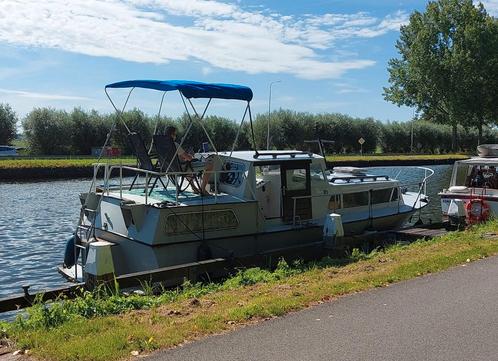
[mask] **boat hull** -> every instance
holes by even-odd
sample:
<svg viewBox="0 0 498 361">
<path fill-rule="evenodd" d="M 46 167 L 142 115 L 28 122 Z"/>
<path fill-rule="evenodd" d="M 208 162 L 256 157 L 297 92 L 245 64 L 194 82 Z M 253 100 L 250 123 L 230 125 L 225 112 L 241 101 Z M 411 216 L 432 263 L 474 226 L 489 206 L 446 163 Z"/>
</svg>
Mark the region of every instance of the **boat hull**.
<svg viewBox="0 0 498 361">
<path fill-rule="evenodd" d="M 111 232 L 102 230 L 97 232 L 98 237 L 114 243 L 112 253 L 116 276 L 138 272 L 215 258 L 222 258 L 235 260 L 267 255 L 285 254 L 302 248 L 318 246 L 324 248 L 322 225 L 309 225 L 284 230 L 251 234 L 236 236 L 220 237 L 202 240 L 196 239 L 174 243 L 167 243 L 152 245 Z M 404 224 L 413 213 L 412 211 L 371 219 L 360 220 L 343 224 L 345 236 L 361 234 L 369 230 L 387 230 L 397 228 Z M 340 242 L 340 246 L 348 246 L 346 238 Z"/>
</svg>

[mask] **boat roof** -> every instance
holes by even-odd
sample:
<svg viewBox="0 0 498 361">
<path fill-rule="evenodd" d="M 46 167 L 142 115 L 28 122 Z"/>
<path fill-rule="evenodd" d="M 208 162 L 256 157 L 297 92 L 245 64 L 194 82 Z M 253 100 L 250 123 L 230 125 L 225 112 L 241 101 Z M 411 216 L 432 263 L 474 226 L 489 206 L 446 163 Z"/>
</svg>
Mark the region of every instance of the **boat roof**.
<svg viewBox="0 0 498 361">
<path fill-rule="evenodd" d="M 257 164 L 258 163 L 276 163 L 298 161 L 310 161 L 314 159 L 323 159 L 323 157 L 319 155 L 312 153 L 295 150 L 282 150 L 278 151 L 245 151 L 223 152 L 217 153 L 221 156 L 225 156 L 240 160 Z"/>
<path fill-rule="evenodd" d="M 249 87 L 240 85 L 219 83 L 208 83 L 184 80 L 127 80 L 106 85 L 105 89 L 112 88 L 141 88 L 150 89 L 167 92 L 177 90 L 187 98 L 206 98 L 229 99 L 251 101 L 253 97 L 252 91 Z"/>
<path fill-rule="evenodd" d="M 498 157 L 472 157 L 472 158 L 458 161 L 456 162 L 460 164 L 477 165 L 491 165 L 495 166 L 498 165 Z"/>
</svg>

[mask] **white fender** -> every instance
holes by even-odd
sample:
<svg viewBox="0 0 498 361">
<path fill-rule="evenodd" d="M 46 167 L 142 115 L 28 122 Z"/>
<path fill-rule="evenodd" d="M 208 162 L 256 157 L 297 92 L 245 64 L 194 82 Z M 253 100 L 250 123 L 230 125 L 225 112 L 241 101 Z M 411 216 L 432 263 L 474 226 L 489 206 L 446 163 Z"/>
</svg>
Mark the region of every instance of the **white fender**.
<svg viewBox="0 0 498 361">
<path fill-rule="evenodd" d="M 344 236 L 344 232 L 341 215 L 335 213 L 331 213 L 326 215 L 323 227 L 323 239 L 326 245 L 326 246 L 330 247 L 334 246 L 336 238 Z"/>
<path fill-rule="evenodd" d="M 90 243 L 87 258 L 84 269 L 87 274 L 97 277 L 103 277 L 114 274 L 114 267 L 111 249 L 112 243 L 105 241 L 100 240 L 95 242 Z"/>
</svg>

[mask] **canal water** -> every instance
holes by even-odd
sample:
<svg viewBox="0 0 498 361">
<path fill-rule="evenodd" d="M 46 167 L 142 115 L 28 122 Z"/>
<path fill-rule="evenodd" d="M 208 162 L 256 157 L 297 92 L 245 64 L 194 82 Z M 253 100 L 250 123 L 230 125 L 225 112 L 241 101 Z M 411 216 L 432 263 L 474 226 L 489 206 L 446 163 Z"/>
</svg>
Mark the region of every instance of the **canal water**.
<svg viewBox="0 0 498 361">
<path fill-rule="evenodd" d="M 73 232 L 79 213 L 80 203 L 78 197 L 79 193 L 88 191 L 91 181 L 86 179 L 76 180 L 54 180 L 31 183 L 0 183 L 0 298 L 15 293 L 22 292 L 20 286 L 26 284 L 32 285 L 32 290 L 60 286 L 65 283 L 63 279 L 56 271 L 56 267 L 62 263 L 65 241 Z M 452 165 L 431 166 L 435 173 L 428 183 L 428 193 L 431 202 L 421 215 L 423 222 L 440 221 L 440 200 L 436 193 L 448 186 Z M 411 184 L 410 190 L 415 190 L 419 181 L 424 177 L 424 171 L 411 167 L 379 167 L 369 169 L 370 173 L 396 177 L 406 184 Z"/>
</svg>

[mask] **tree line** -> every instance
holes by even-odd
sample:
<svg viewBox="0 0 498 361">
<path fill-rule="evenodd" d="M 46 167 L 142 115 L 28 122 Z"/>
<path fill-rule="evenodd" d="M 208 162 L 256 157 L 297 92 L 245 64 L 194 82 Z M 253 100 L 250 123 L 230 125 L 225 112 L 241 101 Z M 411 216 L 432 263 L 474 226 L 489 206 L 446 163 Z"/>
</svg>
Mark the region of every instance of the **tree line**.
<svg viewBox="0 0 498 361">
<path fill-rule="evenodd" d="M 317 151 L 316 145 L 305 143 L 305 140 L 323 139 L 334 140 L 333 144 L 327 144 L 327 152 L 337 154 L 360 153 L 359 138 L 364 138 L 363 153 L 407 153 L 411 152 L 440 154 L 450 152 L 452 148 L 452 129 L 450 125 L 435 124 L 424 120 L 416 120 L 408 122 L 381 122 L 372 118 L 357 118 L 337 113 L 314 114 L 281 109 L 271 113 L 270 124 L 270 146 L 275 149 L 301 149 Z M 23 135 L 27 143 L 29 153 L 33 155 L 90 155 L 92 147 L 102 147 L 110 130 L 114 128 L 109 146 L 119 147 L 124 155 L 132 153 L 127 137 L 128 131 L 114 114 L 103 114 L 94 110 L 88 111 L 78 108 L 68 112 L 51 108 L 35 108 L 22 121 Z M 150 144 L 154 132 L 164 133 L 166 126 L 176 126 L 182 137 L 190 121 L 185 114 L 175 119 L 166 117 L 151 117 L 136 108 L 122 114 L 123 118 L 130 130 L 141 134 L 146 145 Z M 208 116 L 202 121 L 218 150 L 231 150 L 239 128 L 239 123 L 230 119 L 216 116 Z M 459 152 L 473 152 L 478 143 L 479 135 L 477 130 L 458 126 Z M 194 123 L 184 142 L 184 148 L 191 152 L 199 151 L 202 143 L 209 141 L 198 122 Z M 268 114 L 258 114 L 254 120 L 254 131 L 257 149 L 266 149 L 266 143 Z M 235 149 L 252 149 L 252 134 L 247 121 L 241 128 Z M 490 143 L 498 143 L 498 130 L 484 126 L 481 140 Z"/>
</svg>

